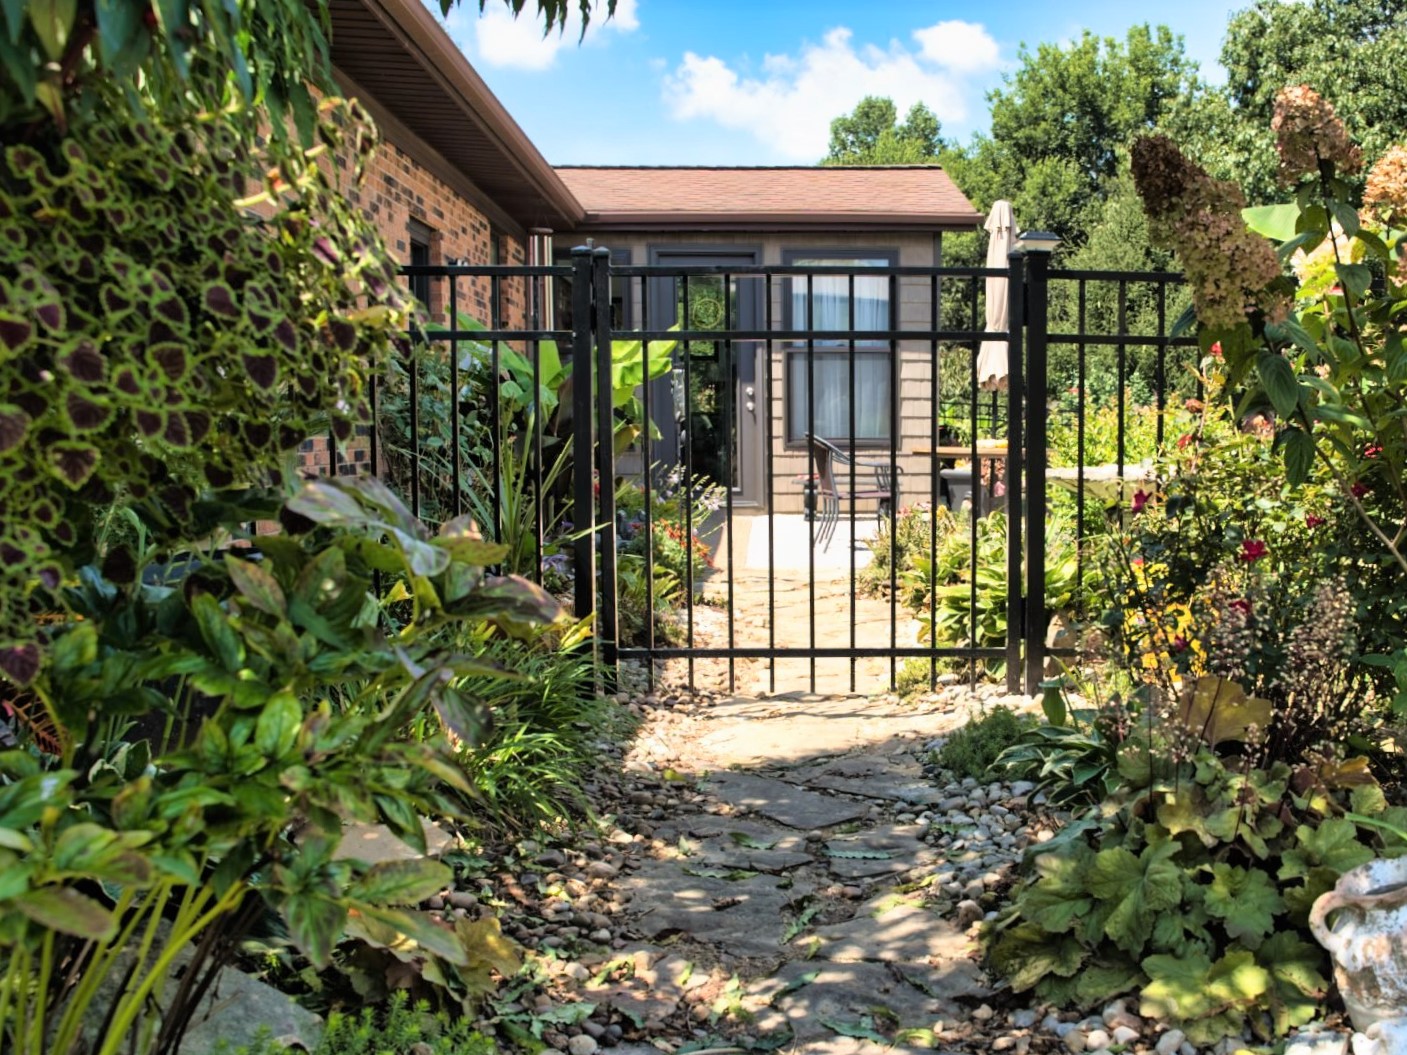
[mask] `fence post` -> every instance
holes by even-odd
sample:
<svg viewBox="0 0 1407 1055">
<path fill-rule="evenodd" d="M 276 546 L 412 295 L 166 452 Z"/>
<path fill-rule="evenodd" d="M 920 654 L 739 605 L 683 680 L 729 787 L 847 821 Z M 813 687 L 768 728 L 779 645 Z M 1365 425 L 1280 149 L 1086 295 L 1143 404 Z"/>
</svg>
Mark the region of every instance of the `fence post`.
<svg viewBox="0 0 1407 1055">
<path fill-rule="evenodd" d="M 1025 636 L 1023 619 L 1022 540 L 1024 509 L 1022 502 L 1024 461 L 1023 430 L 1023 405 L 1025 277 L 1025 259 L 1021 253 L 1013 252 L 1008 256 L 1008 449 L 1006 480 L 1007 529 L 1008 533 L 1007 566 L 1008 595 L 1007 600 L 1006 673 L 1008 694 L 1019 694 L 1022 684 L 1022 644 Z"/>
<path fill-rule="evenodd" d="M 595 527 L 592 377 L 593 371 L 592 280 L 592 248 L 581 246 L 572 249 L 572 399 L 573 495 L 574 616 L 579 621 L 595 612 L 596 569 L 595 552 Z"/>
<path fill-rule="evenodd" d="M 599 603 L 596 631 L 606 692 L 616 688 L 617 628 L 616 515 L 614 489 L 614 410 L 612 380 L 613 345 L 610 286 L 610 254 L 607 248 L 597 247 L 591 261 L 596 356 L 596 427 L 597 437 L 596 466 L 599 483 L 599 518 L 600 558 Z M 648 366 L 648 342 L 645 342 L 645 384 L 649 385 Z M 646 452 L 650 424 L 646 422 Z"/>
<path fill-rule="evenodd" d="M 1048 369 L 1048 277 L 1050 249 L 1031 245 L 1025 251 L 1027 260 L 1026 307 L 1026 413 L 1027 525 L 1025 613 L 1025 693 L 1036 695 L 1044 675 L 1046 623 L 1044 586 L 1046 555 Z"/>
</svg>

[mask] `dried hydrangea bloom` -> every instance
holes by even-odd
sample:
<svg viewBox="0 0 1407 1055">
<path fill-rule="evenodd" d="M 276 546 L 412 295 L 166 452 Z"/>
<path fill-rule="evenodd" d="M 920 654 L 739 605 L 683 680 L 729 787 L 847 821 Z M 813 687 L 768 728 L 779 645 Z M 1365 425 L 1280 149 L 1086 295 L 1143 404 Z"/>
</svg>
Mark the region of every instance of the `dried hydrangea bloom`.
<svg viewBox="0 0 1407 1055">
<path fill-rule="evenodd" d="M 1363 199 L 1364 210 L 1392 225 L 1399 226 L 1407 220 L 1407 147 L 1395 144 L 1387 150 L 1372 167 L 1368 174 Z"/>
<path fill-rule="evenodd" d="M 1337 116 L 1331 104 L 1306 84 L 1283 88 L 1276 97 L 1272 126 L 1280 158 L 1279 177 L 1282 185 L 1293 186 L 1306 174 L 1319 175 L 1321 163 L 1330 162 L 1338 174 L 1358 172 L 1362 164 L 1361 150 L 1350 139 L 1343 123 Z"/>
<path fill-rule="evenodd" d="M 1156 243 L 1176 250 L 1183 264 L 1199 319 L 1208 326 L 1231 328 L 1245 320 L 1247 313 L 1258 310 L 1273 322 L 1285 319 L 1290 304 L 1282 292 L 1268 288 L 1281 276 L 1280 264 L 1269 242 L 1248 229 L 1240 213 L 1246 202 L 1236 184 L 1211 178 L 1203 169 L 1185 157 L 1171 139 L 1161 134 L 1137 139 L 1132 150 L 1133 176 L 1150 222 L 1150 230 Z"/>
</svg>

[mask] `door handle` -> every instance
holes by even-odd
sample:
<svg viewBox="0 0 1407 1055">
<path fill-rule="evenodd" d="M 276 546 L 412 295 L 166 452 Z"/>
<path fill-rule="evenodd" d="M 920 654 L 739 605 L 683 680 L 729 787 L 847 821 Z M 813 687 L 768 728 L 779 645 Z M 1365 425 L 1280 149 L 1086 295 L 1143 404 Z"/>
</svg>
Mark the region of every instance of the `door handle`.
<svg viewBox="0 0 1407 1055">
<path fill-rule="evenodd" d="M 753 386 L 746 386 L 744 390 L 746 396 L 750 399 L 755 395 L 755 390 Z"/>
<path fill-rule="evenodd" d="M 755 404 L 752 400 L 748 400 L 745 405 L 747 411 L 751 412 L 755 411 Z"/>
</svg>

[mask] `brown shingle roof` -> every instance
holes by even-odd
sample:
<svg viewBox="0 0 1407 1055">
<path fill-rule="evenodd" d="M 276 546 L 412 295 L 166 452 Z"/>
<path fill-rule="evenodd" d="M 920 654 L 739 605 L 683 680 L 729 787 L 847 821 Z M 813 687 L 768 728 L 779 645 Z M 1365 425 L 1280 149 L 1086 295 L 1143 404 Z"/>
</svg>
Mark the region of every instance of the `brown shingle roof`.
<svg viewBox="0 0 1407 1055">
<path fill-rule="evenodd" d="M 983 219 L 940 166 L 878 167 L 597 167 L 557 166 L 556 171 L 587 213 L 584 228 L 723 228 L 834 229 L 843 227 L 944 229 L 972 227 Z"/>
</svg>

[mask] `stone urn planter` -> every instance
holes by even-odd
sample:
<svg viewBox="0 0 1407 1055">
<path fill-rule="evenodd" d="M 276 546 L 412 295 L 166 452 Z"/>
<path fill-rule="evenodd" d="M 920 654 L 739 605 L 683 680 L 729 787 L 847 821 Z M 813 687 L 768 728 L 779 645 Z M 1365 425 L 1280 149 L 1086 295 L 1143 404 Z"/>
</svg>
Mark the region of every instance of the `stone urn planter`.
<svg viewBox="0 0 1407 1055">
<path fill-rule="evenodd" d="M 1355 1028 L 1363 1034 L 1380 1021 L 1384 1026 L 1407 1015 L 1407 858 L 1373 860 L 1344 874 L 1334 889 L 1316 899 L 1308 922 L 1315 937 L 1329 952 L 1334 962 L 1336 982 Z M 1399 1028 L 1386 1030 L 1394 1036 L 1393 1055 L 1400 1050 Z"/>
</svg>

